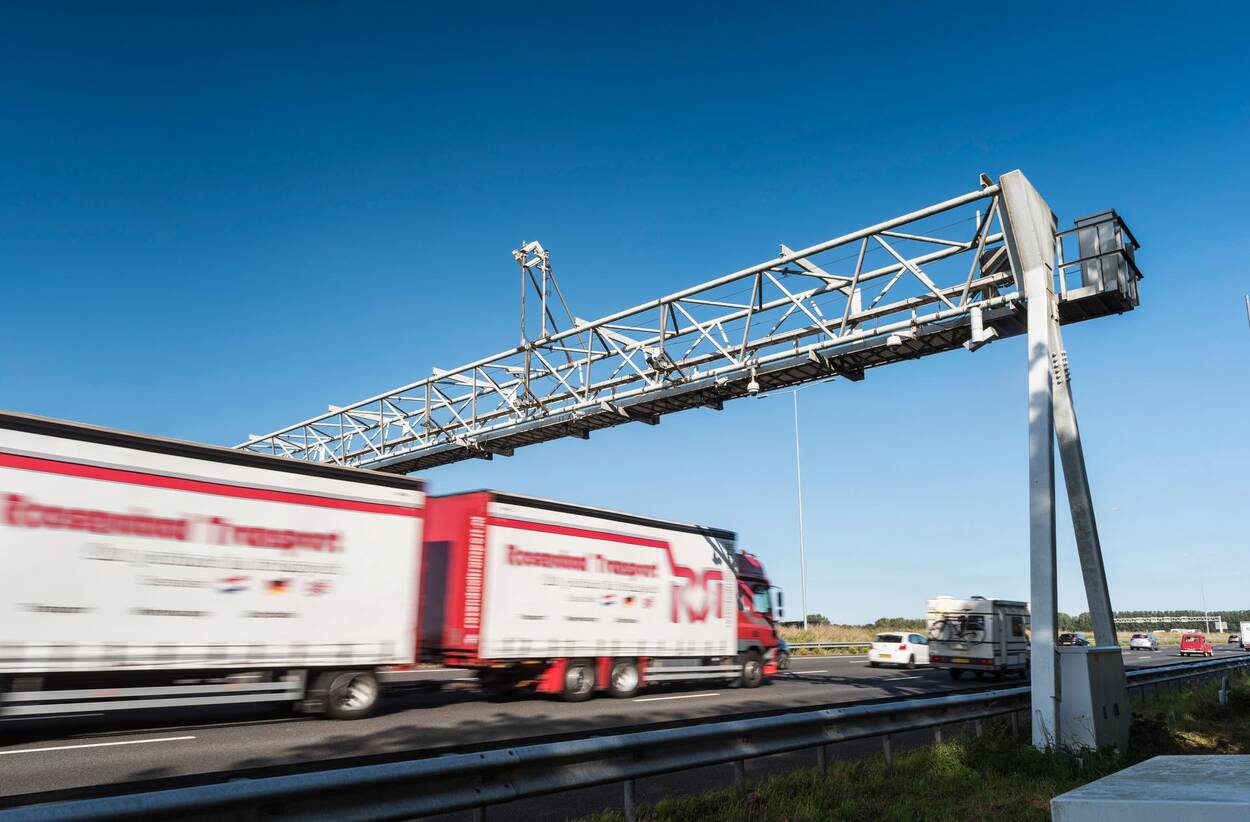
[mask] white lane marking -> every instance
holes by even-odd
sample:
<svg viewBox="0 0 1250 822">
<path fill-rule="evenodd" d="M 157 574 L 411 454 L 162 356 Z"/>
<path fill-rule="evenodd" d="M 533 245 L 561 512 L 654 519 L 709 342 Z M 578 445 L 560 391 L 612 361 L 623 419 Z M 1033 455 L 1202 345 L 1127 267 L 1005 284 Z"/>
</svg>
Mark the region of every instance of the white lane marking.
<svg viewBox="0 0 1250 822">
<path fill-rule="evenodd" d="M 8 750 L 0 751 L 0 755 L 6 755 L 57 751 L 65 750 L 141 744 L 190 740 L 194 740 L 196 736 L 180 736 L 174 737 L 133 740 L 60 746 L 30 749 Z"/>
<path fill-rule="evenodd" d="M 817 673 L 827 673 L 829 669 L 816 669 L 812 670 L 794 670 L 788 671 L 792 675 L 806 674 Z"/>
<path fill-rule="evenodd" d="M 914 679 L 919 679 L 924 677 L 918 676 L 904 676 L 902 677 L 892 677 L 887 679 L 886 681 L 896 681 Z"/>
<path fill-rule="evenodd" d="M 719 696 L 719 693 L 703 693 L 701 694 L 691 694 L 668 696 L 634 698 L 632 702 L 643 702 L 671 700 Z"/>
</svg>

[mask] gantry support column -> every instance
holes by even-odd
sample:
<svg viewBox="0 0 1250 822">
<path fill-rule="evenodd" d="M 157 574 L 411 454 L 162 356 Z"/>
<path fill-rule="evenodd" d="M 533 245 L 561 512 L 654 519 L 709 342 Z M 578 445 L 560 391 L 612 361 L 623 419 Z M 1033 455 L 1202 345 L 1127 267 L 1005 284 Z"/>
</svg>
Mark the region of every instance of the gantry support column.
<svg viewBox="0 0 1250 822">
<path fill-rule="evenodd" d="M 1012 171 L 1000 178 L 1007 249 L 1011 264 L 1027 306 L 1029 484 L 1031 646 L 1031 707 L 1033 744 L 1040 748 L 1052 748 L 1058 740 L 1059 669 L 1055 650 L 1057 613 L 1054 462 L 1053 455 L 1054 429 L 1051 377 L 1050 314 L 1053 301 L 1054 217 L 1047 205 L 1020 171 Z"/>
<path fill-rule="evenodd" d="M 1063 348 L 1058 321 L 1052 312 L 1049 342 L 1052 366 L 1054 422 L 1087 600 L 1097 647 L 1119 647 L 1101 550 L 1100 542 L 1071 388 L 1066 352 Z"/>
<path fill-rule="evenodd" d="M 1011 171 L 1000 179 L 1007 249 L 1020 291 L 1026 299 L 1028 340 L 1031 636 L 1033 744 L 1040 748 L 1052 748 L 1064 738 L 1060 728 L 1060 672 L 1055 648 L 1057 609 L 1055 530 L 1054 442 L 1057 437 L 1087 599 L 1097 646 L 1119 650 L 1071 388 L 1066 353 L 1063 349 L 1054 290 L 1055 218 L 1046 203 L 1020 171 Z"/>
</svg>

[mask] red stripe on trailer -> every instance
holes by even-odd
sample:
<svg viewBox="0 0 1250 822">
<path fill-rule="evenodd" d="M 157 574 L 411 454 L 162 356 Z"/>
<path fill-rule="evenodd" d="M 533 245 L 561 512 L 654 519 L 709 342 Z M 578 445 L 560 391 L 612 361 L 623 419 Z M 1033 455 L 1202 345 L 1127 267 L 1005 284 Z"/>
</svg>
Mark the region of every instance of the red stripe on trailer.
<svg viewBox="0 0 1250 822">
<path fill-rule="evenodd" d="M 567 526 L 550 523 L 495 517 L 489 517 L 488 522 L 493 526 L 535 531 L 595 540 L 611 541 L 620 543 L 660 549 L 664 551 L 671 572 L 676 575 L 680 574 L 673 558 L 670 545 L 667 541 L 591 529 Z"/>
<path fill-rule="evenodd" d="M 344 510 L 417 517 L 422 516 L 422 508 L 324 497 L 294 492 L 276 491 L 208 481 L 187 479 L 170 476 L 4 453 L 0 453 L 0 467 L 41 472 L 66 476 L 230 497 Z"/>
<path fill-rule="evenodd" d="M 591 539 L 613 541 L 621 543 L 660 548 L 668 550 L 670 544 L 666 541 L 597 530 L 573 527 L 542 522 L 495 517 L 490 517 L 489 521 L 491 525 L 537 531 Z"/>
</svg>

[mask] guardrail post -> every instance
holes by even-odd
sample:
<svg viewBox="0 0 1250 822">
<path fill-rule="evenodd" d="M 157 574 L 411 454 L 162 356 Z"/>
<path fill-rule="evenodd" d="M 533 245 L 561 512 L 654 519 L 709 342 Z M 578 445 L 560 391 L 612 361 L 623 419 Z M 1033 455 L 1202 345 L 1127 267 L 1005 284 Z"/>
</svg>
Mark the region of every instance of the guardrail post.
<svg viewBox="0 0 1250 822">
<path fill-rule="evenodd" d="M 980 719 L 976 719 L 973 724 L 974 726 L 974 735 L 978 738 L 982 736 L 983 731 L 982 722 Z"/>
<path fill-rule="evenodd" d="M 1230 678 L 1229 675 L 1224 675 L 1221 680 L 1221 685 L 1219 693 L 1219 703 L 1222 705 L 1227 705 L 1229 697 Z"/>
<path fill-rule="evenodd" d="M 733 760 L 734 781 L 735 791 L 740 795 L 744 794 L 746 790 L 745 760 Z"/>
<path fill-rule="evenodd" d="M 885 769 L 887 774 L 893 773 L 893 763 L 891 745 L 891 737 L 889 733 L 882 735 L 882 744 Z"/>
<path fill-rule="evenodd" d="M 1019 734 L 1018 723 L 1018 711 L 1012 711 L 1009 716 L 1010 718 L 1011 733 L 1013 740 L 1017 738 Z"/>
<path fill-rule="evenodd" d="M 626 779 L 623 784 L 623 804 L 624 814 L 627 822 L 636 822 L 635 780 L 631 779 Z"/>
<path fill-rule="evenodd" d="M 943 743 L 943 735 L 942 726 L 939 725 L 934 727 L 934 742 L 939 745 Z"/>
<path fill-rule="evenodd" d="M 474 808 L 472 811 L 473 822 L 485 822 L 486 816 L 486 806 L 480 806 Z"/>
<path fill-rule="evenodd" d="M 817 766 L 822 774 L 826 773 L 828 765 L 827 760 L 827 750 L 826 745 L 822 744 L 817 746 L 816 752 Z"/>
</svg>

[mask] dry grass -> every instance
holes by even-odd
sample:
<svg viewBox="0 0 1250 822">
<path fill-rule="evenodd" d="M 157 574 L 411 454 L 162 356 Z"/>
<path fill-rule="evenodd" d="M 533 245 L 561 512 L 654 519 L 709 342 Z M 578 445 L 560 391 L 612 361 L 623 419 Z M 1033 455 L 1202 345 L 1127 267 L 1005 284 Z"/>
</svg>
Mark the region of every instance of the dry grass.
<svg viewBox="0 0 1250 822">
<path fill-rule="evenodd" d="M 860 626 L 826 625 L 814 625 L 805 630 L 801 628 L 782 627 L 780 631 L 782 637 L 789 643 L 840 642 L 869 642 L 877 631 Z M 863 648 L 849 648 L 845 649 L 792 649 L 792 654 L 796 656 L 810 655 L 851 654 L 863 653 Z"/>
</svg>

